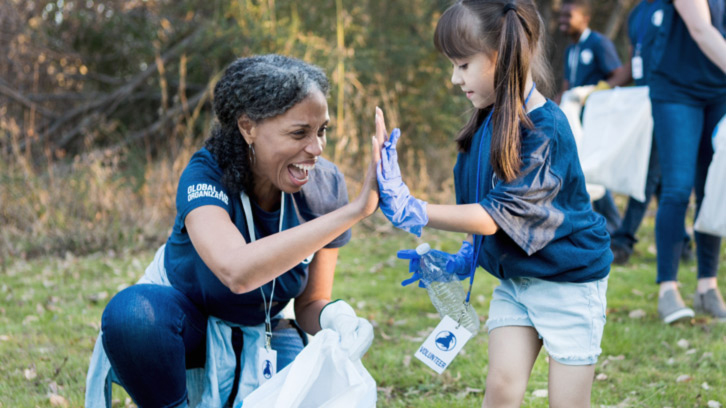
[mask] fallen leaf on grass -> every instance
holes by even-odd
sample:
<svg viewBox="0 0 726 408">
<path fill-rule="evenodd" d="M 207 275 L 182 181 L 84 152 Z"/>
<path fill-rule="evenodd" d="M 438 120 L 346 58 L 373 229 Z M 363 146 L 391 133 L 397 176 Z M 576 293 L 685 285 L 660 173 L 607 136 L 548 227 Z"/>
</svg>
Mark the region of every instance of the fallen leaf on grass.
<svg viewBox="0 0 726 408">
<path fill-rule="evenodd" d="M 685 375 L 685 374 L 677 377 L 676 381 L 677 383 L 686 382 L 690 382 L 692 379 L 693 378 L 689 375 Z"/>
<path fill-rule="evenodd" d="M 703 382 L 701 385 L 701 387 L 705 390 L 709 390 L 710 388 L 709 384 L 707 382 Z"/>
<path fill-rule="evenodd" d="M 607 375 L 603 373 L 600 373 L 594 378 L 599 381 L 604 381 L 608 379 L 608 377 Z"/>
<path fill-rule="evenodd" d="M 644 293 L 636 289 L 632 289 L 631 293 L 637 296 L 643 296 L 644 294 Z"/>
<path fill-rule="evenodd" d="M 6 335 L 0 335 L 0 341 L 8 341 L 10 340 L 10 336 Z"/>
<path fill-rule="evenodd" d="M 51 406 L 61 407 L 65 408 L 69 407 L 69 402 L 62 396 L 54 394 L 51 394 L 49 398 Z"/>
<path fill-rule="evenodd" d="M 532 393 L 533 396 L 537 398 L 546 398 L 548 395 L 548 390 L 546 389 L 537 389 L 539 390 L 534 390 Z"/>
<path fill-rule="evenodd" d="M 718 402 L 713 400 L 709 400 L 707 404 L 707 407 L 710 408 L 721 408 L 722 405 Z"/>
<path fill-rule="evenodd" d="M 387 335 L 386 333 L 381 330 L 379 330 L 379 332 L 382 338 L 387 341 L 391 339 L 391 336 Z"/>
<path fill-rule="evenodd" d="M 684 339 L 680 339 L 677 343 L 678 346 L 683 349 L 688 349 L 690 344 L 689 343 L 688 341 Z"/>
<path fill-rule="evenodd" d="M 640 319 L 646 317 L 646 313 L 644 310 L 640 309 L 635 309 L 637 310 L 634 310 L 629 313 L 629 317 L 633 319 Z"/>
<path fill-rule="evenodd" d="M 403 363 L 404 367 L 409 367 L 410 365 L 411 360 L 411 356 L 409 355 L 405 355 L 403 359 Z"/>
<path fill-rule="evenodd" d="M 24 369 L 23 373 L 26 380 L 30 381 L 36 378 L 37 374 L 36 369 L 34 365 L 32 365 L 28 368 Z"/>
</svg>

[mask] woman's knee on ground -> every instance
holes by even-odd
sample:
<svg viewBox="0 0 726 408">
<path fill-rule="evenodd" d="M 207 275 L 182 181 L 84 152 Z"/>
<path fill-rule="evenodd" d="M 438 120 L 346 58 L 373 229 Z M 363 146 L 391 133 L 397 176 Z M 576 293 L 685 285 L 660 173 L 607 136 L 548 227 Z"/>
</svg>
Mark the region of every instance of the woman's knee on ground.
<svg viewBox="0 0 726 408">
<path fill-rule="evenodd" d="M 153 343 L 155 339 L 162 339 L 164 331 L 172 329 L 163 323 L 169 322 L 169 318 L 163 318 L 160 311 L 156 305 L 158 301 L 150 289 L 143 286 L 147 285 L 136 285 L 125 289 L 114 296 L 105 308 L 102 317 L 102 330 L 104 334 L 104 344 L 110 344 L 105 340 L 114 339 L 121 340 L 127 344 L 134 344 L 138 347 L 142 347 L 147 344 Z M 118 344 L 115 340 L 110 343 Z"/>
</svg>

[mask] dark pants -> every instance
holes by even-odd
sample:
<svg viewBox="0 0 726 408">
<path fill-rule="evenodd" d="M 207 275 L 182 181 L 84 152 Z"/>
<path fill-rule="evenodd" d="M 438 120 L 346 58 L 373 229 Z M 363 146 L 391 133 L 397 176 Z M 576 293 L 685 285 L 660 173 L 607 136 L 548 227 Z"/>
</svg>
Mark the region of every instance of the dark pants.
<svg viewBox="0 0 726 408">
<path fill-rule="evenodd" d="M 613 234 L 619 227 L 621 223 L 621 219 L 617 207 L 614 202 L 614 200 L 610 191 L 606 189 L 605 195 L 592 203 L 593 209 L 598 213 L 604 216 L 606 223 L 606 228 L 609 234 Z"/>
<path fill-rule="evenodd" d="M 116 376 L 137 405 L 141 407 L 175 407 L 186 402 L 186 368 L 204 367 L 206 355 L 206 337 L 207 317 L 181 292 L 171 287 L 149 284 L 140 284 L 126 288 L 113 297 L 105 309 L 102 317 L 103 345 Z M 272 348 L 277 350 L 277 366 L 279 370 L 288 365 L 303 348 L 303 340 L 295 327 L 288 326 L 282 330 L 273 330 Z"/>
</svg>

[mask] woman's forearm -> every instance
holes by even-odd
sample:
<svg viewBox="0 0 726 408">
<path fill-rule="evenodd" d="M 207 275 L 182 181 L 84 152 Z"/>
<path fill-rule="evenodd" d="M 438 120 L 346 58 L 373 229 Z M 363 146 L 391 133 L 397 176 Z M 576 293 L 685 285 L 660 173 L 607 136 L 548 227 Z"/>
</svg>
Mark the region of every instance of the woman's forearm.
<svg viewBox="0 0 726 408">
<path fill-rule="evenodd" d="M 207 206 L 196 209 L 187 216 L 187 228 L 193 243 L 203 261 L 218 278 L 234 293 L 246 293 L 267 283 L 284 273 L 349 229 L 364 217 L 354 201 L 332 212 L 293 228 L 276 233 L 250 243 L 245 242 L 244 238 L 230 221 L 227 213 L 219 207 Z M 226 223 L 222 217 L 227 217 Z M 215 225 L 215 219 L 220 221 Z"/>
<path fill-rule="evenodd" d="M 716 28 L 711 23 L 711 18 L 707 0 L 675 0 L 673 4 L 686 25 L 691 36 L 708 59 L 726 73 L 726 40 Z"/>
</svg>

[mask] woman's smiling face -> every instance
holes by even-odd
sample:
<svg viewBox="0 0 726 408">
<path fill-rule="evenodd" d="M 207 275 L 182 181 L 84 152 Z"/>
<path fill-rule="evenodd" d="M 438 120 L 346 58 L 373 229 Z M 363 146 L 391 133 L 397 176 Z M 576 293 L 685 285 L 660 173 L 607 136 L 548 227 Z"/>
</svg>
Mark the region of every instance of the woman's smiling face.
<svg viewBox="0 0 726 408">
<path fill-rule="evenodd" d="M 326 144 L 326 131 L 329 121 L 327 100 L 322 92 L 315 89 L 302 100 L 284 113 L 280 115 L 255 122 L 251 122 L 244 117 L 239 120 L 238 124 L 247 142 L 252 144 L 255 154 L 252 166 L 254 174 L 254 192 L 259 204 L 264 207 L 264 202 L 274 201 L 278 198 L 280 190 L 289 193 L 298 192 L 308 180 L 310 172 L 314 167 Z"/>
</svg>

